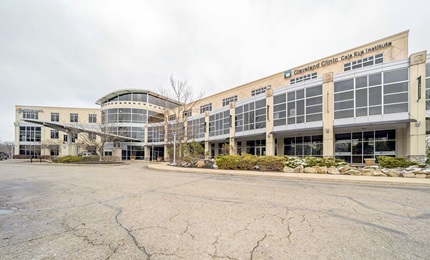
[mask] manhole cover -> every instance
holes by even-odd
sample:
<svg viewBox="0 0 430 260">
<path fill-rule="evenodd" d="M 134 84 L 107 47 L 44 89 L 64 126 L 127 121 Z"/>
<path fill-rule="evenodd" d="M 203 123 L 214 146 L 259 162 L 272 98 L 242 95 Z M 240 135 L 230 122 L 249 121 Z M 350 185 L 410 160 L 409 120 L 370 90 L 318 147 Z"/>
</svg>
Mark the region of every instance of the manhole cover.
<svg viewBox="0 0 430 260">
<path fill-rule="evenodd" d="M 15 212 L 15 211 L 12 210 L 0 209 L 0 215 L 9 214 L 11 214 Z"/>
</svg>

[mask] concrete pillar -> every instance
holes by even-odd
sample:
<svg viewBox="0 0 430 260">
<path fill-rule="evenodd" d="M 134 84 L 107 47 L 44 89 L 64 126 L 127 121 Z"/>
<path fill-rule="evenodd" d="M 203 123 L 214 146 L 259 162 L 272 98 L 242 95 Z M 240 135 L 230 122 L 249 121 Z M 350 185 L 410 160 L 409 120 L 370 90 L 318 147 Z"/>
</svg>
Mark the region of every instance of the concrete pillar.
<svg viewBox="0 0 430 260">
<path fill-rule="evenodd" d="M 150 148 L 148 142 L 148 124 L 144 124 L 144 146 L 145 144 L 144 151 L 144 160 L 146 161 L 150 161 L 150 156 L 151 156 L 150 152 Z"/>
<path fill-rule="evenodd" d="M 412 122 L 407 124 L 406 149 L 406 156 L 409 160 L 416 161 L 420 163 L 424 163 L 426 159 L 426 81 L 426 59 L 427 53 L 424 51 L 415 54 L 411 54 L 409 60 L 409 110 L 410 118 L 418 120 L 416 122 Z M 419 86 L 419 77 L 421 81 L 421 86 Z"/>
<path fill-rule="evenodd" d="M 208 138 L 209 140 L 209 113 L 207 110 L 205 113 L 205 127 L 204 146 L 205 156 L 210 158 L 212 155 L 210 153 L 210 144 Z"/>
<path fill-rule="evenodd" d="M 266 155 L 274 155 L 275 153 L 275 140 L 273 132 L 273 90 L 269 87 L 266 91 Z"/>
<path fill-rule="evenodd" d="M 166 162 L 170 162 L 169 150 L 168 139 L 168 122 L 166 119 L 164 122 L 164 161 Z M 167 118 L 167 114 L 165 117 Z"/>
<path fill-rule="evenodd" d="M 323 100 L 323 157 L 327 158 L 334 157 L 334 129 L 333 125 L 334 117 L 334 90 L 333 73 L 331 72 L 323 75 L 323 84 L 322 88 Z"/>
<path fill-rule="evenodd" d="M 230 104 L 230 122 L 229 149 L 229 153 L 230 155 L 234 155 L 237 154 L 237 145 L 235 137 L 235 103 L 233 102 L 231 103 Z"/>
</svg>

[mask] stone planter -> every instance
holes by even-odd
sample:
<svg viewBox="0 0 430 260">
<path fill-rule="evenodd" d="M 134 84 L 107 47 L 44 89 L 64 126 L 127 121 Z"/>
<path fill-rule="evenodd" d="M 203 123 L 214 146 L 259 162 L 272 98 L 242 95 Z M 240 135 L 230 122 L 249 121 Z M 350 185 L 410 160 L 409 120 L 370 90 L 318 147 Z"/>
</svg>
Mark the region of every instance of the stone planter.
<svg viewBox="0 0 430 260">
<path fill-rule="evenodd" d="M 364 161 L 365 161 L 365 165 L 367 166 L 371 166 L 375 165 L 375 159 L 371 158 L 365 158 Z"/>
</svg>

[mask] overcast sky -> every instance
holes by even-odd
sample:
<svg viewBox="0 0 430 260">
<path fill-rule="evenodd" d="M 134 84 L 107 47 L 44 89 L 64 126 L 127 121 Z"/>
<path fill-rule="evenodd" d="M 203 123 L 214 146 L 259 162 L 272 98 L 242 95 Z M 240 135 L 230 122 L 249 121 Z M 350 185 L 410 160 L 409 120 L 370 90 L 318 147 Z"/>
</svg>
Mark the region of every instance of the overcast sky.
<svg viewBox="0 0 430 260">
<path fill-rule="evenodd" d="M 95 101 L 111 91 L 127 88 L 141 88 L 151 90 L 168 87 L 170 74 L 180 80 L 187 80 L 198 92 L 202 89 L 209 95 L 330 55 L 409 29 L 409 54 L 430 48 L 430 1 L 321 1 L 194 1 L 82 0 L 56 1 L 48 0 L 1 0 L 0 8 L 0 141 L 14 141 L 14 105 L 62 106 L 71 107 L 96 107 Z"/>
</svg>

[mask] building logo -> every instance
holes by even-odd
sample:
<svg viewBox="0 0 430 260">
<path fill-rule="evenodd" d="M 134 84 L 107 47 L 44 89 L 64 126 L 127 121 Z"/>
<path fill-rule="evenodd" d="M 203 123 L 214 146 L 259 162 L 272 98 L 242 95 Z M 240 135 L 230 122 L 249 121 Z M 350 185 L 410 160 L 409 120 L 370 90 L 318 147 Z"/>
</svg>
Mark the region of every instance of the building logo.
<svg viewBox="0 0 430 260">
<path fill-rule="evenodd" d="M 43 112 L 43 110 L 41 109 L 30 109 L 16 108 L 16 112 L 18 113 L 29 112 L 37 113 L 38 112 Z"/>
<path fill-rule="evenodd" d="M 292 75 L 292 70 L 288 70 L 284 72 L 284 78 L 290 78 Z"/>
</svg>

